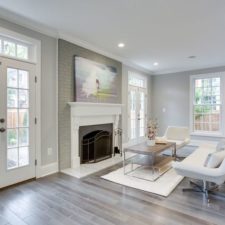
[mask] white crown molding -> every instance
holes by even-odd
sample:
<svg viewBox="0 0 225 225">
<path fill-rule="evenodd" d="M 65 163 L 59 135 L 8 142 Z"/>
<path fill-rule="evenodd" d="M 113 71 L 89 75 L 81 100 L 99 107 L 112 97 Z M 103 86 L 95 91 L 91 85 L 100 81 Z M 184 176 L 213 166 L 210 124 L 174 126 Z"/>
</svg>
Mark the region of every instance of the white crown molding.
<svg viewBox="0 0 225 225">
<path fill-rule="evenodd" d="M 30 19 L 28 19 L 20 15 L 14 13 L 8 10 L 1 8 L 0 7 L 0 12 L 1 16 L 0 17 L 5 20 L 16 24 L 25 27 L 29 29 L 43 34 L 51 37 L 59 39 L 60 38 L 72 43 L 80 46 L 113 59 L 119 61 L 125 65 L 129 66 L 140 71 L 148 74 L 152 76 L 153 72 L 143 67 L 138 65 L 130 60 L 126 58 L 115 55 L 100 48 L 99 48 L 88 42 L 77 38 L 77 37 L 70 35 L 69 35 L 62 31 L 60 31 L 39 23 Z"/>
<path fill-rule="evenodd" d="M 140 66 L 135 63 L 124 57 L 121 57 L 106 51 L 99 48 L 90 43 L 83 40 L 77 38 L 71 35 L 66 34 L 59 31 L 59 38 L 67 41 L 72 43 L 90 50 L 103 55 L 105 56 L 113 59 L 119 61 L 125 65 L 129 66 L 135 69 L 148 74 L 152 76 L 153 72 L 147 69 Z"/>
</svg>

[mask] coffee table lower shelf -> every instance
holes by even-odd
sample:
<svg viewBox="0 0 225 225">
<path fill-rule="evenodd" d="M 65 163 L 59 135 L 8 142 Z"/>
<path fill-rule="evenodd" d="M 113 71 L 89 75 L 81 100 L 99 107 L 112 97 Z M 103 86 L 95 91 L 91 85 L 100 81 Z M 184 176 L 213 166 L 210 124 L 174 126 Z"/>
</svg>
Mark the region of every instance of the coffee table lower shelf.
<svg viewBox="0 0 225 225">
<path fill-rule="evenodd" d="M 157 158 L 153 159 L 149 156 L 143 155 L 136 155 L 125 161 L 129 161 L 129 163 L 125 166 L 124 167 L 124 174 L 130 176 L 140 179 L 150 181 L 155 181 L 166 172 L 170 169 L 171 169 L 171 162 L 176 159 L 175 158 L 161 155 L 156 157 Z M 148 175 L 146 176 L 142 176 L 140 172 L 141 170 L 145 172 L 145 173 L 151 173 L 151 179 Z M 126 171 L 126 167 L 129 167 L 130 164 L 130 170 Z"/>
</svg>

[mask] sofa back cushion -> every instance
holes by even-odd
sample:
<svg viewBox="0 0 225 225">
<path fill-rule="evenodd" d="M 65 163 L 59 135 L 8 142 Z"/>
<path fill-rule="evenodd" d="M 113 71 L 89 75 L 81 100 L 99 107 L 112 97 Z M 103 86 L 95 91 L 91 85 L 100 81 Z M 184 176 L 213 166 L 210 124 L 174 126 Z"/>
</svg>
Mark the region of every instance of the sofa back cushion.
<svg viewBox="0 0 225 225">
<path fill-rule="evenodd" d="M 225 151 L 217 151 L 209 154 L 208 155 L 205 161 L 204 166 L 210 168 L 215 168 L 219 167 L 222 162 L 225 158 Z"/>
<path fill-rule="evenodd" d="M 165 136 L 167 139 L 178 140 L 184 141 L 187 138 L 189 138 L 189 129 L 186 127 L 181 127 L 169 126 L 166 131 Z"/>
</svg>

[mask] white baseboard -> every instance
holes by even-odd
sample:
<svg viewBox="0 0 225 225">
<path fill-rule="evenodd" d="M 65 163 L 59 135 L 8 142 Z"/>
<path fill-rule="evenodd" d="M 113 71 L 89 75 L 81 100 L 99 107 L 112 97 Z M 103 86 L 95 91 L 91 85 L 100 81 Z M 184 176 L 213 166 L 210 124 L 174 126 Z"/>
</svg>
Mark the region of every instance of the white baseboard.
<svg viewBox="0 0 225 225">
<path fill-rule="evenodd" d="M 40 167 L 40 170 L 37 176 L 37 178 L 43 177 L 51 174 L 56 173 L 59 171 L 58 164 L 58 162 L 53 163 L 49 164 L 48 164 Z"/>
</svg>

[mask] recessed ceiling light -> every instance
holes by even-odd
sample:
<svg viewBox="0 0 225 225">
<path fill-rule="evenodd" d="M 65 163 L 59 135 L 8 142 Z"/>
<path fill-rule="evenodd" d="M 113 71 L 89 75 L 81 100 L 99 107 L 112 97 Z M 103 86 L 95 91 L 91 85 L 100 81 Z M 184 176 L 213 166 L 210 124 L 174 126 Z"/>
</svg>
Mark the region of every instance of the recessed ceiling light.
<svg viewBox="0 0 225 225">
<path fill-rule="evenodd" d="M 118 47 L 121 48 L 125 47 L 125 44 L 124 43 L 120 43 L 119 42 Z"/>
<path fill-rule="evenodd" d="M 188 58 L 193 59 L 197 57 L 193 55 L 192 56 L 188 56 Z"/>
<path fill-rule="evenodd" d="M 153 64 L 154 66 L 158 66 L 160 64 L 158 62 L 154 62 Z"/>
</svg>

